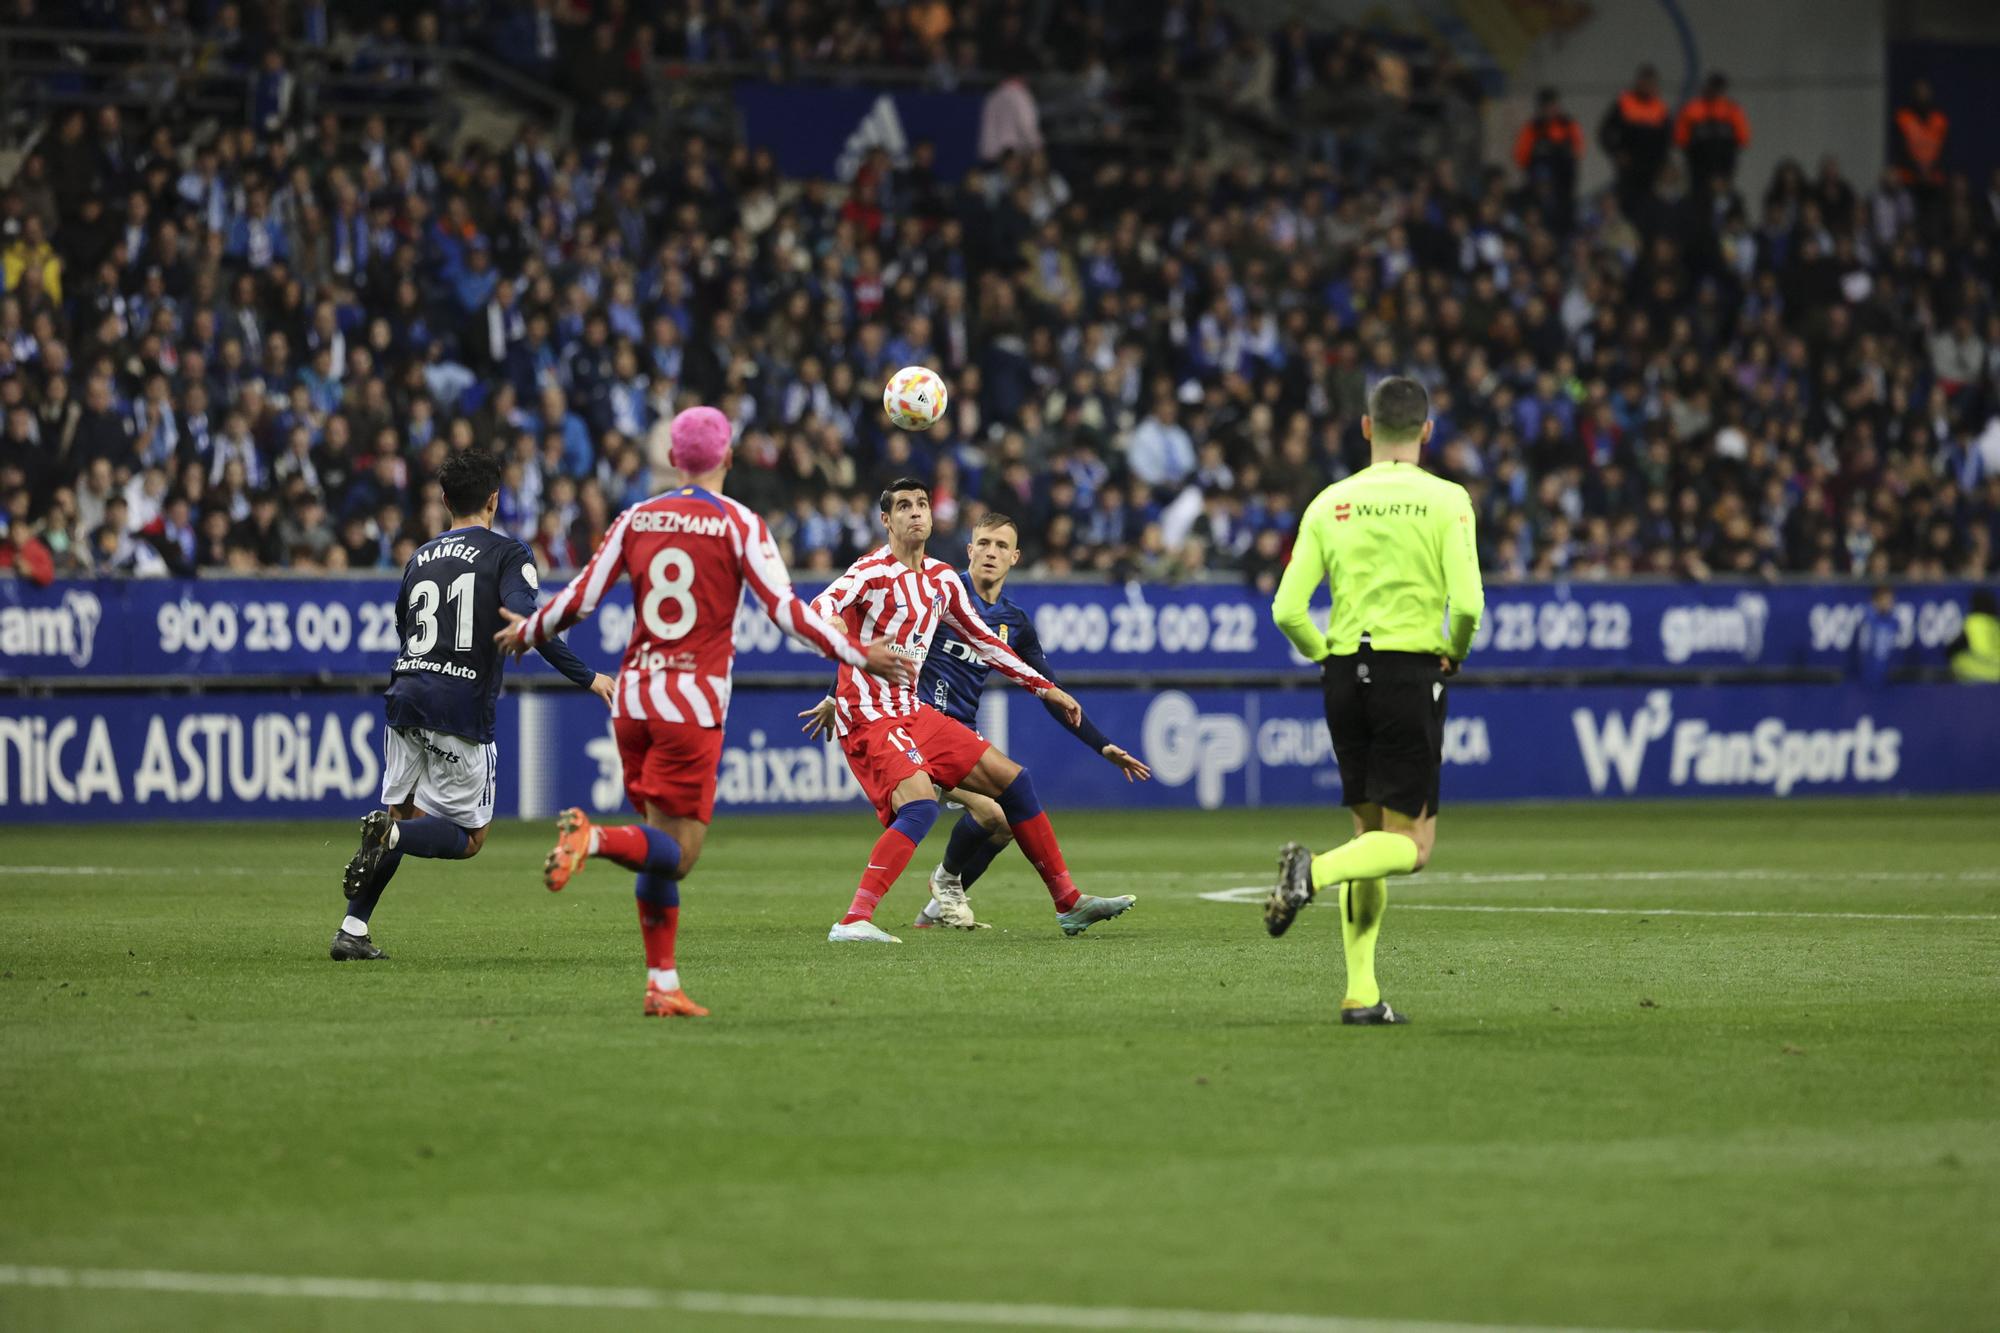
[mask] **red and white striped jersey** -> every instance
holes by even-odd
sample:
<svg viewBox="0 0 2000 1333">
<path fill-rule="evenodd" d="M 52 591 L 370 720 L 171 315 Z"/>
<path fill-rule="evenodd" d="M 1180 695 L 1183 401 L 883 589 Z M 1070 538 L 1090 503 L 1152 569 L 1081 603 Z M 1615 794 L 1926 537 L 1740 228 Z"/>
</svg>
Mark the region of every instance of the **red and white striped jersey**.
<svg viewBox="0 0 2000 1333">
<path fill-rule="evenodd" d="M 738 501 L 690 485 L 654 497 L 621 513 L 587 564 L 569 584 L 524 624 L 527 645 L 539 644 L 592 613 L 621 574 L 629 574 L 633 584 L 635 623 L 619 670 L 612 716 L 721 727 L 730 701 L 736 613 L 746 585 L 778 626 L 816 651 L 854 670 L 866 664 L 861 646 L 796 596 L 764 519 Z"/>
<path fill-rule="evenodd" d="M 988 663 L 1024 687 L 1038 692 L 1054 687 L 1019 658 L 979 616 L 954 569 L 945 562 L 925 557 L 920 570 L 912 570 L 894 557 L 886 545 L 862 557 L 812 601 L 813 610 L 830 620 L 837 620 L 867 643 L 884 638 L 911 667 L 912 677 L 897 685 L 842 664 L 835 692 L 837 731 L 844 736 L 858 723 L 909 716 L 917 710 L 916 680 L 941 619 L 950 625 Z"/>
</svg>

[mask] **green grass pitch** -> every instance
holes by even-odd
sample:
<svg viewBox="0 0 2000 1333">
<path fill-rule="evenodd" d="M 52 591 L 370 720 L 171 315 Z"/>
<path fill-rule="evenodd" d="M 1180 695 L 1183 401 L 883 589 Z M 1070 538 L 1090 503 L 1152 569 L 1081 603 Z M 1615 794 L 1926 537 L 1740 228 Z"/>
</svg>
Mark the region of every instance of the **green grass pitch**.
<svg viewBox="0 0 2000 1333">
<path fill-rule="evenodd" d="M 1080 885 L 1141 897 L 1133 914 L 1067 941 L 1020 856 L 1010 852 L 973 896 L 991 932 L 911 934 L 899 949 L 825 943 L 875 833 L 867 815 L 721 821 L 685 894 L 680 965 L 710 1021 L 646 1021 L 629 876 L 595 864 L 560 897 L 539 888 L 543 826 L 501 825 L 472 864 L 406 863 L 375 919 L 388 963 L 335 965 L 325 958 L 353 824 L 14 827 L 0 841 L 0 1265 L 521 1284 L 990 1304 L 983 1327 L 1005 1326 L 1011 1307 L 1112 1308 L 1219 1311 L 1203 1328 L 1281 1329 L 1251 1312 L 1494 1326 L 1784 1330 L 1993 1328 L 2000 1286 L 2000 802 L 1959 800 L 1447 808 L 1432 870 L 1392 886 L 1379 972 L 1411 1027 L 1345 1030 L 1333 1022 L 1343 974 L 1334 912 L 1310 909 L 1283 941 L 1265 937 L 1257 907 L 1197 896 L 1267 881 L 1281 840 L 1344 837 L 1339 811 L 1055 815 Z M 0 1329 L 812 1329 L 868 1326 L 792 1311 L 546 1309 L 0 1285 Z M 906 924 L 944 838 L 936 833 L 883 908 L 885 926 Z M 958 1328 L 946 1310 L 898 1326 Z"/>
</svg>

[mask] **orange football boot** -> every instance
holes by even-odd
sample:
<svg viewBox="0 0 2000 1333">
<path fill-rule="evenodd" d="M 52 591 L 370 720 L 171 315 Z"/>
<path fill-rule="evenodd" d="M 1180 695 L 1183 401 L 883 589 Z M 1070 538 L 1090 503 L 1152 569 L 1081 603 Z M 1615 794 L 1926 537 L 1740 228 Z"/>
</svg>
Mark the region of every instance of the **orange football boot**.
<svg viewBox="0 0 2000 1333">
<path fill-rule="evenodd" d="M 654 1017 L 707 1017 L 710 1011 L 694 1002 L 680 989 L 665 990 L 649 983 L 644 1004 L 644 1015 Z"/>
<path fill-rule="evenodd" d="M 565 887 L 571 877 L 580 870 L 588 859 L 592 825 L 587 815 L 577 807 L 561 811 L 557 820 L 558 838 L 555 847 L 546 855 L 544 867 L 544 885 L 551 892 L 559 892 Z"/>
</svg>

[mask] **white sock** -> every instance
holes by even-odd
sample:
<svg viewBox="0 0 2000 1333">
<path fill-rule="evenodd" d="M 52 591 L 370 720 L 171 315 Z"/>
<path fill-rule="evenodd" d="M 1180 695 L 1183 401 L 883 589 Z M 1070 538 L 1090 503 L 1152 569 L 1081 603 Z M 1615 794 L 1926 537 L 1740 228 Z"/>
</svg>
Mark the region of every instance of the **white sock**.
<svg viewBox="0 0 2000 1333">
<path fill-rule="evenodd" d="M 347 915 L 341 923 L 341 929 L 349 935 L 364 938 L 369 937 L 369 924 L 351 915 Z"/>
<path fill-rule="evenodd" d="M 676 968 L 648 968 L 649 983 L 654 987 L 663 990 L 676 990 L 680 985 Z"/>
<path fill-rule="evenodd" d="M 391 849 L 396 848 L 400 840 L 400 831 L 399 826 L 400 822 L 392 819 L 391 828 L 386 840 L 386 846 Z"/>
<path fill-rule="evenodd" d="M 928 902 L 921 914 L 932 919 L 937 919 L 941 917 L 941 905 L 937 899 L 933 897 Z"/>
<path fill-rule="evenodd" d="M 589 833 L 587 844 L 587 854 L 596 855 L 600 850 L 600 829 L 593 825 Z"/>
</svg>

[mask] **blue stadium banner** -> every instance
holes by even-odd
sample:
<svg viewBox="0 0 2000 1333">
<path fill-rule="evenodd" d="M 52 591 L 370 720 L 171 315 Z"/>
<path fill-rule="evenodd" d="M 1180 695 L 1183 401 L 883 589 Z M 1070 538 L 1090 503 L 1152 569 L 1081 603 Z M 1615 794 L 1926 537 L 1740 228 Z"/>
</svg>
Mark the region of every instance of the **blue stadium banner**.
<svg viewBox="0 0 2000 1333">
<path fill-rule="evenodd" d="M 983 99 L 977 94 L 860 88 L 840 88 L 744 82 L 733 91 L 749 144 L 771 149 L 780 173 L 788 177 L 849 180 L 869 150 L 882 148 L 892 163 L 901 165 L 916 142 L 928 139 L 936 146 L 935 170 L 944 181 L 956 181 L 975 164 Z"/>
<path fill-rule="evenodd" d="M 129 678 L 292 676 L 382 679 L 396 650 L 395 582 L 389 578 L 318 579 L 87 580 L 42 587 L 0 577 L 0 677 L 69 682 Z M 1493 587 L 1470 669 L 1714 671 L 1735 668 L 1841 668 L 1848 664 L 1867 609 L 1867 589 L 1850 584 L 1522 584 Z M 1014 584 L 1008 592 L 1029 609 L 1057 671 L 1152 677 L 1294 675 L 1306 669 L 1270 621 L 1268 602 L 1235 585 L 1152 585 Z M 1961 627 L 1970 584 L 1924 584 L 1898 593 L 1899 666 L 1939 666 Z M 823 683 L 832 669 L 747 604 L 738 613 L 739 674 Z M 570 645 L 599 670 L 615 671 L 634 618 L 629 590 L 623 583 L 610 592 L 596 617 L 568 633 Z M 519 670 L 554 680 L 554 672 L 531 654 Z"/>
<path fill-rule="evenodd" d="M 2000 790 L 2000 689 L 1922 684 L 1875 690 L 1827 685 L 1457 689 L 1444 734 L 1444 801 L 1710 796 L 1758 798 Z M 0 700 L 0 822 L 275 816 L 345 816 L 372 805 L 379 793 L 383 731 L 380 701 L 365 695 L 236 694 L 183 698 L 98 694 Z M 1034 771 L 1038 789 L 1053 808 L 1224 808 L 1339 803 L 1342 791 L 1315 689 L 1103 689 L 1082 692 L 1083 705 L 1108 735 L 1149 762 L 1156 780 L 1129 786 L 1019 693 L 991 693 L 979 719 L 983 734 Z M 540 692 L 501 700 L 499 817 L 543 817 L 570 803 L 610 812 L 625 808 L 617 751 L 604 705 L 582 693 Z M 805 739 L 796 714 L 816 697 L 811 690 L 744 690 L 734 696 L 719 773 L 718 808 L 725 814 L 865 806 L 837 745 Z"/>
<path fill-rule="evenodd" d="M 1705 796 L 1779 797 L 2000 790 L 2000 690 L 1944 685 L 1893 686 L 1876 691 L 1827 685 L 1556 689 L 1463 687 L 1453 692 L 1444 737 L 1444 801 Z M 1128 784 L 1019 693 L 989 693 L 980 720 L 981 733 L 1035 772 L 1037 789 L 1053 808 L 1229 808 L 1339 803 L 1342 790 L 1317 690 L 1305 689 L 1079 690 L 1085 710 L 1114 741 L 1144 758 L 1156 775 L 1151 783 Z M 732 703 L 718 794 L 718 808 L 763 811 L 863 803 L 837 747 L 804 739 L 795 715 L 812 697 L 778 691 L 743 691 Z M 586 795 L 601 809 L 619 808 L 623 793 L 608 722 L 593 718 L 589 699 L 543 694 L 523 705 L 548 711 L 532 724 L 523 718 L 523 810 L 542 815 Z"/>
<path fill-rule="evenodd" d="M 0 821 L 23 822 L 45 819 L 129 820 L 337 814 L 366 809 L 376 802 L 380 787 L 383 726 L 380 701 L 358 695 L 293 700 L 277 695 L 229 695 L 174 699 L 92 695 L 53 701 L 0 701 Z"/>
</svg>

